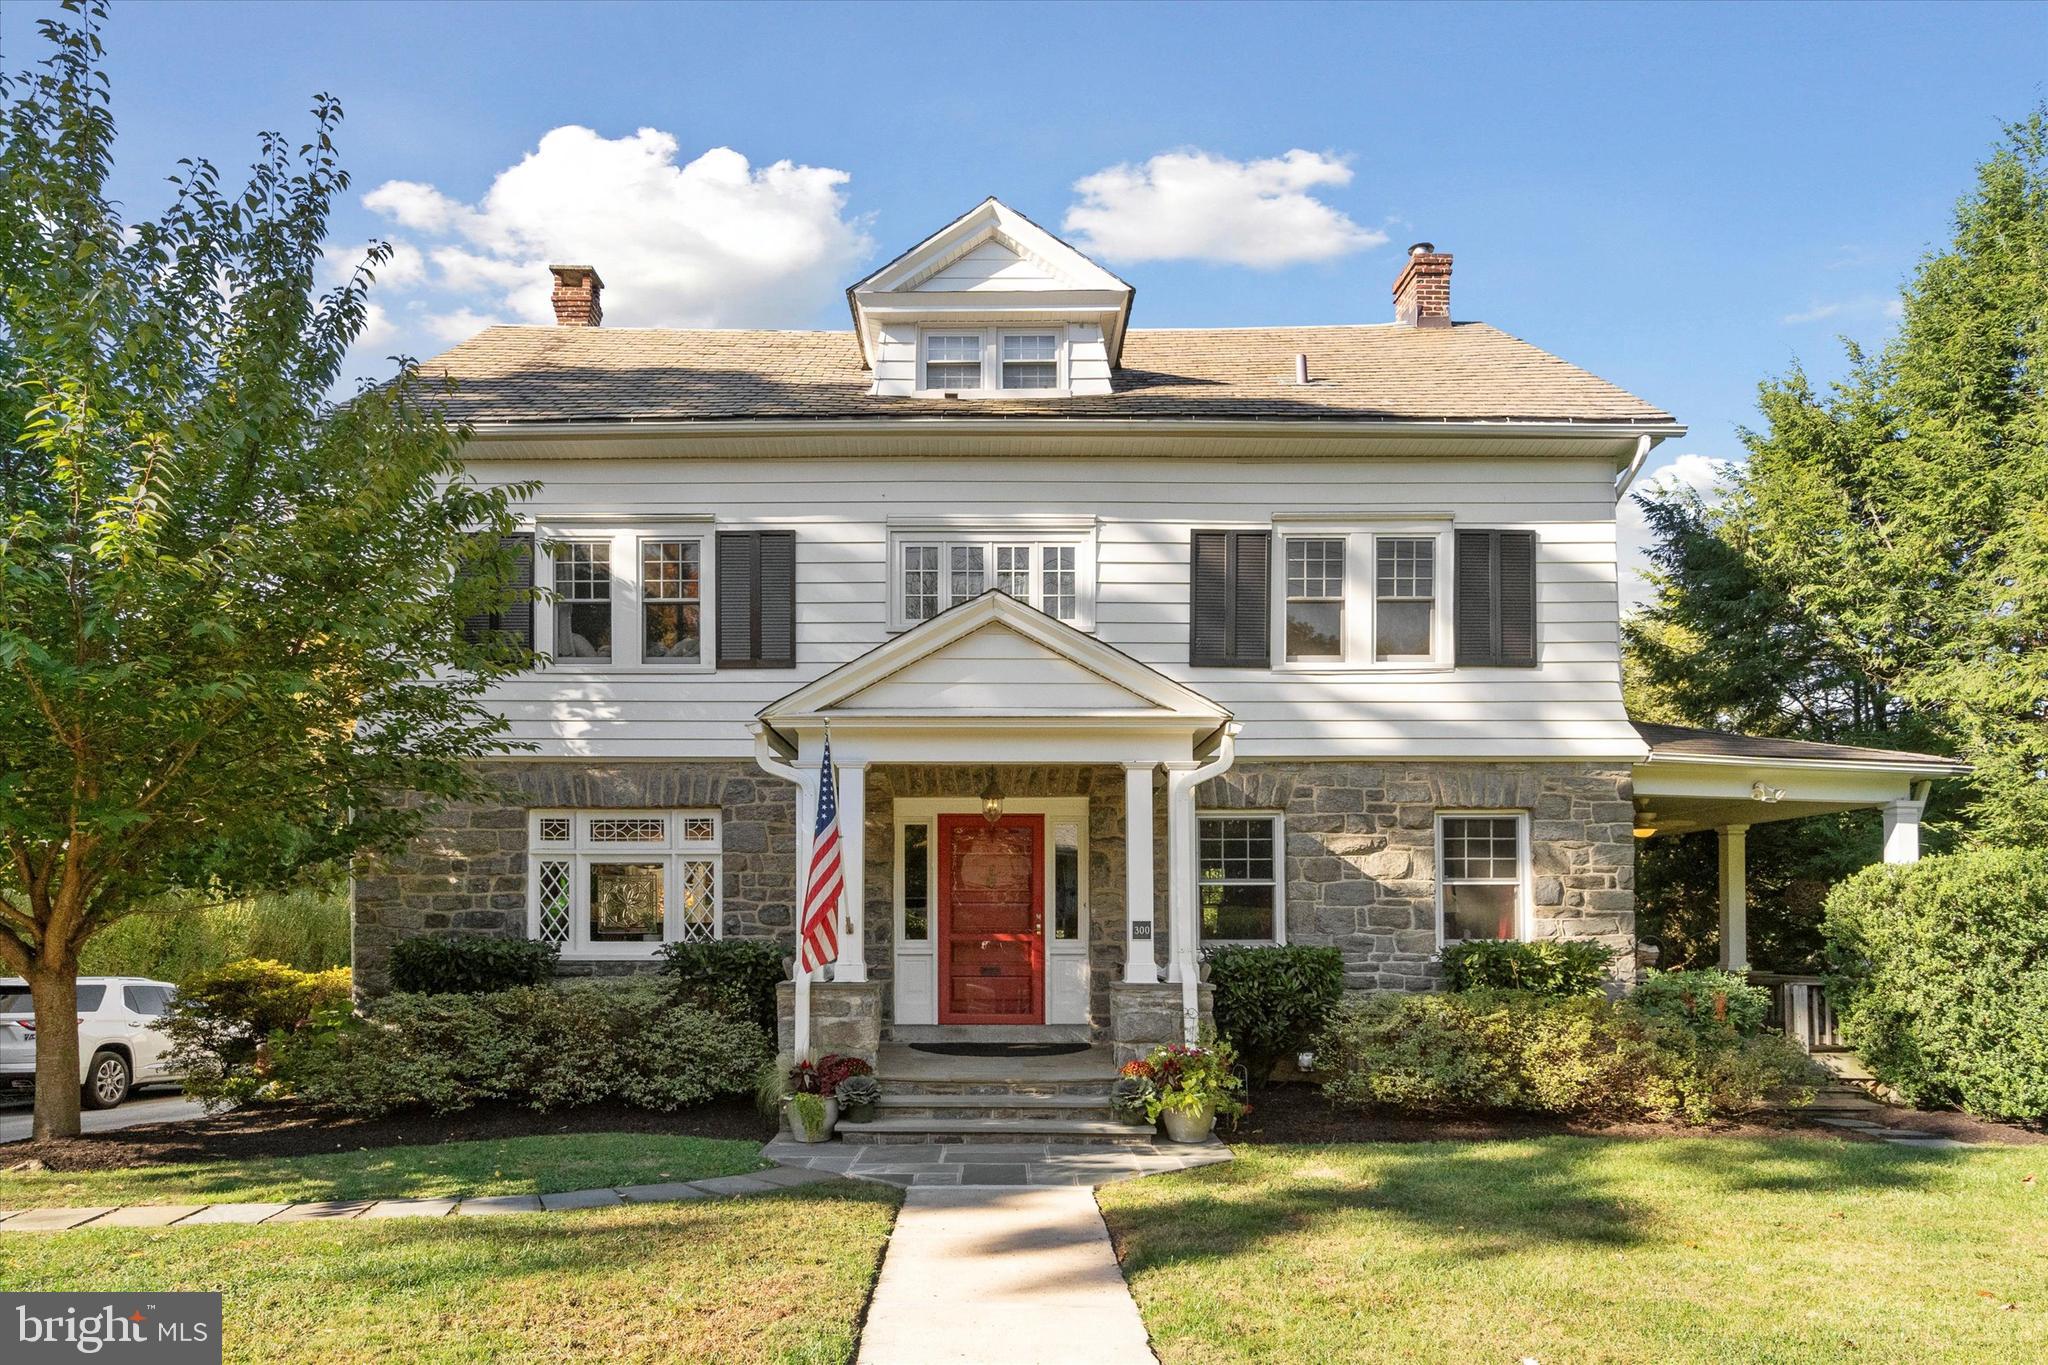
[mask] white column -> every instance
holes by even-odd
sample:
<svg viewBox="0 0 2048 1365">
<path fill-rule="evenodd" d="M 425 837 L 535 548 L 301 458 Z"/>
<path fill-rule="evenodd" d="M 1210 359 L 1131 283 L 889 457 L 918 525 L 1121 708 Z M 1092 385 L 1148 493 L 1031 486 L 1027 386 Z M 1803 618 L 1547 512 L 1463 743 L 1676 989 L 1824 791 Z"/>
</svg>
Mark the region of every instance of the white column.
<svg viewBox="0 0 2048 1365">
<path fill-rule="evenodd" d="M 1154 922 L 1155 878 L 1153 780 L 1154 762 L 1123 764 L 1126 776 L 1126 956 L 1123 980 L 1127 983 L 1149 984 L 1159 981 Z"/>
<path fill-rule="evenodd" d="M 1889 802 L 1883 807 L 1883 842 L 1882 861 L 1887 864 L 1910 864 L 1918 861 L 1920 820 L 1924 809 L 1925 800 L 1908 798 Z"/>
<path fill-rule="evenodd" d="M 1732 972 L 1746 972 L 1748 968 L 1746 917 L 1746 825 L 1730 825 L 1718 828 L 1719 848 L 1720 932 L 1722 968 Z"/>
<path fill-rule="evenodd" d="M 841 853 L 844 888 L 839 929 L 839 948 L 833 971 L 833 980 L 843 982 L 865 982 L 868 978 L 865 954 L 864 909 L 865 763 L 835 763 L 838 786 Z"/>
</svg>

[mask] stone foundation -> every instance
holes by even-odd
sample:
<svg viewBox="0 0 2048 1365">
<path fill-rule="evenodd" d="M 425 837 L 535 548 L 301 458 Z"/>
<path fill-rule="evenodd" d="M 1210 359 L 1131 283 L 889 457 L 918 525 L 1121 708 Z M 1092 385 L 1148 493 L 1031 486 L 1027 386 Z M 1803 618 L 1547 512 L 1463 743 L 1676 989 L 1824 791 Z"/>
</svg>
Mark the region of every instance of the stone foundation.
<svg viewBox="0 0 2048 1365">
<path fill-rule="evenodd" d="M 1184 1041 L 1182 984 L 1178 983 L 1115 983 L 1110 988 L 1110 1041 L 1117 1066 L 1147 1055 L 1156 1047 Z M 1205 983 L 1196 988 L 1201 1025 L 1214 1025 L 1213 987 Z"/>
<path fill-rule="evenodd" d="M 1198 794 L 1200 808 L 1280 811 L 1286 818 L 1285 912 L 1289 942 L 1337 946 L 1345 956 L 1347 988 L 1424 991 L 1440 983 L 1435 894 L 1435 820 L 1440 811 L 1526 811 L 1529 815 L 1535 936 L 1597 940 L 1616 949 L 1621 972 L 1634 945 L 1634 853 L 1631 775 L 1627 766 L 1559 763 L 1270 763 L 1251 761 L 1203 785 Z"/>
<path fill-rule="evenodd" d="M 859 1056 L 871 1063 L 877 1062 L 881 1040 L 883 987 L 881 982 L 847 982 L 813 981 L 810 991 L 811 1027 L 811 1050 L 813 1057 L 829 1053 Z M 780 1055 L 794 1056 L 795 983 L 786 981 L 777 986 L 777 1042 Z"/>
</svg>

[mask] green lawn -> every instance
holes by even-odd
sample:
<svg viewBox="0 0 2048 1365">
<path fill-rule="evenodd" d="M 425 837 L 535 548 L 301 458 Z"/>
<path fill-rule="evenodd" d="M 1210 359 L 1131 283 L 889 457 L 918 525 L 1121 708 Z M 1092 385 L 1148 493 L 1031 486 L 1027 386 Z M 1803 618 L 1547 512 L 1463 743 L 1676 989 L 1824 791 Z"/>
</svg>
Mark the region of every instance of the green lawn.
<svg viewBox="0 0 2048 1365">
<path fill-rule="evenodd" d="M 346 1151 L 314 1156 L 207 1162 L 91 1172 L 0 1172 L 0 1207 L 150 1203 L 206 1203 L 525 1194 L 693 1179 L 746 1172 L 763 1167 L 757 1142 L 646 1134 L 576 1134 Z"/>
<path fill-rule="evenodd" d="M 1557 1138 L 1508 1142 L 1240 1148 L 1234 1164 L 1106 1187 L 1098 1195 L 1162 1361 L 1313 1360 L 1664 1362 L 2011 1361 L 2048 1358 L 2048 1150 L 2030 1147 L 1931 1152 L 1815 1139 L 1640 1141 Z"/>
<path fill-rule="evenodd" d="M 235 1362 L 430 1362 L 845 1361 L 893 1219 L 898 1192 L 873 1185 L 839 1182 L 734 1199 L 523 1216 L 21 1235 L 6 1243 L 0 1287 L 10 1290 L 220 1290 L 225 1294 L 225 1359 Z"/>
</svg>

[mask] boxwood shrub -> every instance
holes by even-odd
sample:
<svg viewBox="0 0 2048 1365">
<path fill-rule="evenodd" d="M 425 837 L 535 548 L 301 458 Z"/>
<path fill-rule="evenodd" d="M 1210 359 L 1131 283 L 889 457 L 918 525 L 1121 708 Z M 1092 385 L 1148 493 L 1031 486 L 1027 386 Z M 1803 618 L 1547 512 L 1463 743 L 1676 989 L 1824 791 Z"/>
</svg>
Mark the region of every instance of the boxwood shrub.
<svg viewBox="0 0 2048 1365">
<path fill-rule="evenodd" d="M 1608 971 L 1616 955 L 1613 949 L 1595 942 L 1572 940 L 1544 940 L 1540 941 L 1472 941 L 1450 945 L 1441 952 L 1447 985 L 1454 991 L 1480 989 L 1519 990 L 1563 996 L 1601 993 L 1609 979 Z"/>
<path fill-rule="evenodd" d="M 675 943 L 662 948 L 662 974 L 670 982 L 678 998 L 703 1008 L 758 1024 L 772 1036 L 776 1029 L 776 986 L 786 978 L 783 947 L 774 941 L 727 939 L 704 943 Z"/>
<path fill-rule="evenodd" d="M 1350 1000 L 1338 1010 L 1316 1044 L 1325 1095 L 1338 1105 L 1435 1114 L 1529 1111 L 1599 1121 L 1670 1119 L 1696 1124 L 1731 1118 L 1768 1106 L 1810 1102 L 1821 1076 L 1797 1046 L 1775 1034 L 1744 1035 L 1728 1027 L 1697 1028 L 1599 995 L 1558 996 L 1482 989 L 1448 994 L 1381 993 Z"/>
<path fill-rule="evenodd" d="M 174 996 L 162 1026 L 171 1044 L 171 1064 L 179 1070 L 187 1092 L 210 1106 L 260 1098 L 274 1090 L 270 1054 L 278 1041 L 310 1029 L 333 1029 L 349 1016 L 351 1008 L 351 973 L 346 967 L 308 973 L 274 960 L 244 959 L 189 977 Z"/>
<path fill-rule="evenodd" d="M 1700 1030 L 1726 1028 L 1746 1036 L 1758 1034 L 1765 1024 L 1771 999 L 1768 990 L 1750 984 L 1744 975 L 1716 969 L 1649 972 L 1630 994 L 1629 1000 L 1645 1014 Z"/>
<path fill-rule="evenodd" d="M 677 1002 L 658 981 L 517 988 L 491 993 L 395 994 L 379 1000 L 374 1015 L 332 1030 L 303 1032 L 276 1050 L 279 1085 L 311 1103 L 371 1117 L 409 1108 L 453 1113 L 488 1101 L 506 1101 L 544 1111 L 613 1101 L 662 1112 L 753 1089 L 758 1072 L 774 1055 L 768 1035 L 756 1024 Z"/>
<path fill-rule="evenodd" d="M 1344 968 L 1341 952 L 1334 947 L 1288 946 L 1219 946 L 1205 950 L 1213 990 L 1216 1030 L 1237 1048 L 1253 1084 L 1263 1084 L 1278 1058 L 1308 1049 L 1342 996 Z"/>
<path fill-rule="evenodd" d="M 398 941 L 392 948 L 390 967 L 392 988 L 398 992 L 423 994 L 492 992 L 520 986 L 544 985 L 552 979 L 559 952 L 554 946 L 536 941 L 467 933 L 413 937 Z"/>
<path fill-rule="evenodd" d="M 1869 867 L 1835 887 L 1825 904 L 1825 988 L 1846 1036 L 1877 1078 L 1916 1104 L 1959 1107 L 1990 1118 L 2038 1119 L 2048 1114 L 2048 851 L 1980 850 L 1930 858 L 1911 865 Z"/>
</svg>

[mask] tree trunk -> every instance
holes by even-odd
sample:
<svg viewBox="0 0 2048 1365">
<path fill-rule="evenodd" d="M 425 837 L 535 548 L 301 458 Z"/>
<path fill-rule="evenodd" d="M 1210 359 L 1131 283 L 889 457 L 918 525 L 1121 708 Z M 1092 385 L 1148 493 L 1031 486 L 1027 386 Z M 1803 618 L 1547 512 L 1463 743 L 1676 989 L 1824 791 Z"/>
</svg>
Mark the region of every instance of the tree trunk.
<svg viewBox="0 0 2048 1365">
<path fill-rule="evenodd" d="M 32 1139 L 79 1136 L 81 1129 L 81 1079 L 77 998 L 77 963 L 72 961 L 54 965 L 36 963 L 26 973 L 36 1018 L 36 1067 Z"/>
</svg>

